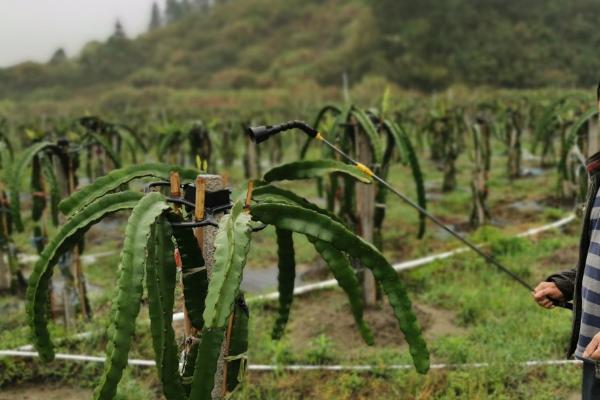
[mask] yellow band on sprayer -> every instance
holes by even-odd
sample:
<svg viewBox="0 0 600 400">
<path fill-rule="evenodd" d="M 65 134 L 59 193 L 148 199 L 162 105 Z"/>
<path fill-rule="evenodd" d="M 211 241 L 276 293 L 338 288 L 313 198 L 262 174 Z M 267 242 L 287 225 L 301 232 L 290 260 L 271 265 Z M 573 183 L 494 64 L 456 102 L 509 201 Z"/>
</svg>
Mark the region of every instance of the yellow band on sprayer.
<svg viewBox="0 0 600 400">
<path fill-rule="evenodd" d="M 357 162 L 356 165 L 357 169 L 358 169 L 364 173 L 372 177 L 374 174 L 366 165 Z"/>
<path fill-rule="evenodd" d="M 315 139 L 323 141 L 321 140 L 324 140 L 324 138 L 320 132 L 319 131 L 315 137 Z"/>
</svg>

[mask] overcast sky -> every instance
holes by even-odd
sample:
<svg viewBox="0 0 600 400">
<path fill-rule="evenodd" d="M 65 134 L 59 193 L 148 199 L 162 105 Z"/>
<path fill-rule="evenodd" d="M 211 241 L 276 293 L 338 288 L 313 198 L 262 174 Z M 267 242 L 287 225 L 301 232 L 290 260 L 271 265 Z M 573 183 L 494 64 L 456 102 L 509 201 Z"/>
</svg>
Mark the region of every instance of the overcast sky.
<svg viewBox="0 0 600 400">
<path fill-rule="evenodd" d="M 26 60 L 47 61 L 57 48 L 64 47 L 69 56 L 75 55 L 88 40 L 107 38 L 113 30 L 115 20 L 120 19 L 128 35 L 133 36 L 144 31 L 149 23 L 152 0 L 0 0 L 0 67 L 12 65 Z M 162 9 L 165 0 L 157 0 Z"/>
</svg>

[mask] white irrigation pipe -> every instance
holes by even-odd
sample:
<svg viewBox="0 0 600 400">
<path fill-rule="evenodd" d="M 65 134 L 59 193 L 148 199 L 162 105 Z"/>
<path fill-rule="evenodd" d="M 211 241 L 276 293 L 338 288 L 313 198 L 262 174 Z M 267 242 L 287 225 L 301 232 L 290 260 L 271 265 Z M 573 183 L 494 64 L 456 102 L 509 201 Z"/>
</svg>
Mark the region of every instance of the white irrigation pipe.
<svg viewBox="0 0 600 400">
<path fill-rule="evenodd" d="M 446 259 L 459 254 L 469 251 L 468 247 L 459 247 L 459 248 L 449 251 L 421 258 L 394 264 L 393 267 L 397 272 L 403 271 L 429 264 L 436 261 Z M 560 220 L 540 227 L 530 229 L 514 236 L 518 237 L 531 237 L 543 232 L 559 228 L 575 220 L 576 216 L 572 214 Z M 331 279 L 315 283 L 299 286 L 294 289 L 294 295 L 299 295 L 314 291 L 321 290 L 337 286 L 337 280 Z M 279 293 L 276 291 L 267 294 L 255 296 L 248 299 L 248 302 L 275 300 L 279 299 Z M 173 317 L 173 321 L 179 321 L 183 320 L 183 313 L 175 313 Z"/>
<path fill-rule="evenodd" d="M 291 371 L 364 371 L 366 372 L 376 370 L 412 370 L 415 366 L 407 364 L 401 364 L 383 365 L 379 366 L 375 365 L 334 365 L 270 365 L 252 364 L 247 367 L 248 370 L 265 372 L 286 370 Z M 516 365 L 527 367 L 565 365 L 578 365 L 583 362 L 579 360 L 532 360 L 518 363 Z M 429 368 L 433 370 L 452 369 L 462 369 L 487 368 L 496 365 L 491 363 L 466 363 L 464 364 L 432 364 Z"/>
<path fill-rule="evenodd" d="M 103 363 L 106 361 L 106 357 L 100 356 L 78 355 L 57 353 L 54 359 L 79 362 L 88 362 Z M 8 350 L 0 351 L 0 356 L 28 358 L 38 358 L 39 354 L 36 352 L 30 351 Z M 156 365 L 155 361 L 151 360 L 129 359 L 127 364 L 138 366 L 154 366 Z"/>
<path fill-rule="evenodd" d="M 515 236 L 519 237 L 529 237 L 550 230 L 559 228 L 575 220 L 576 218 L 575 214 L 571 214 L 566 217 L 560 220 L 553 223 L 549 224 L 536 228 L 532 228 Z"/>
<path fill-rule="evenodd" d="M 261 372 L 288 371 L 330 371 L 334 372 L 355 371 L 362 371 L 364 372 L 386 370 L 412 370 L 415 366 L 408 364 L 378 365 L 298 365 L 294 364 L 288 365 L 279 365 L 249 364 L 246 370 Z M 578 365 L 582 363 L 580 360 L 531 360 L 515 364 L 525 367 L 552 366 L 569 365 Z M 58 353 L 54 356 L 56 360 L 61 360 L 77 362 L 104 363 L 107 357 L 99 356 L 79 355 Z M 463 364 L 434 364 L 429 368 L 433 370 L 452 369 L 463 369 L 486 368 L 496 365 L 491 363 L 467 363 Z M 26 351 L 19 351 L 7 350 L 5 351 L 0 351 L 0 357 L 31 358 L 39 358 L 38 352 Z M 129 359 L 128 364 L 132 366 L 151 367 L 156 365 L 155 360 Z"/>
</svg>

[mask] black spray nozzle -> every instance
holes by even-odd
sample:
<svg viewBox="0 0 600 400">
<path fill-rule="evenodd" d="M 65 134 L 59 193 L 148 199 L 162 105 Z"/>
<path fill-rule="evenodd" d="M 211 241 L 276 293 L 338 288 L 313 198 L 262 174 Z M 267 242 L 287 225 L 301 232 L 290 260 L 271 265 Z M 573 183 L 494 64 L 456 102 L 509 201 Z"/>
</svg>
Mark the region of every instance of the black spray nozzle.
<svg viewBox="0 0 600 400">
<path fill-rule="evenodd" d="M 260 143 L 279 133 L 293 129 L 299 129 L 311 137 L 317 137 L 318 131 L 302 121 L 291 121 L 277 125 L 273 125 L 253 127 L 247 127 L 246 132 L 254 143 Z"/>
</svg>

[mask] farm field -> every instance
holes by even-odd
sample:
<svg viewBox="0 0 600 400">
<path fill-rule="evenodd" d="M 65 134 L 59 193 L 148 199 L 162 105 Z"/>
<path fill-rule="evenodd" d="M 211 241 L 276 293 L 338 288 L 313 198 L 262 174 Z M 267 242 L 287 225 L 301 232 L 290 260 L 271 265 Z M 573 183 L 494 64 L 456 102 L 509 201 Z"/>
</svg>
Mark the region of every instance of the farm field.
<svg viewBox="0 0 600 400">
<path fill-rule="evenodd" d="M 405 400 L 591 400 L 600 394 L 600 372 L 586 361 L 600 359 L 600 277 L 598 211 L 600 183 L 600 96 L 597 17 L 600 3 L 592 0 L 565 1 L 395 0 L 97 0 L 53 2 L 32 0 L 3 2 L 0 21 L 0 400 L 302 400 L 400 399 Z"/>
<path fill-rule="evenodd" d="M 265 372 L 249 371 L 247 381 L 233 398 L 372 398 L 375 391 L 382 398 L 565 398 L 577 392 L 580 369 L 575 365 L 524 367 L 519 363 L 531 360 L 562 360 L 570 328 L 570 312 L 558 309 L 547 311 L 536 306 L 528 292 L 472 254 L 464 253 L 399 274 L 407 287 L 430 350 L 432 364 L 454 364 L 491 363 L 489 368 L 432 370 L 424 379 L 417 372 L 388 370 L 388 365 L 411 365 L 408 348 L 386 303 L 365 308 L 365 317 L 375 333 L 375 346 L 369 347 L 364 344 L 355 328 L 347 302 L 339 289 L 328 289 L 297 296 L 291 309 L 287 332 L 281 341 L 273 341 L 269 334 L 277 313 L 276 302 L 266 301 L 251 304 L 249 363 L 280 366 L 280 370 Z M 538 159 L 532 157 L 523 163 L 523 170 L 533 172 L 510 181 L 505 173 L 506 154 L 502 144 L 495 142 L 493 150 L 489 202 L 492 218 L 489 224 L 476 229 L 470 228 L 468 212 L 471 200 L 469 157 L 458 158 L 456 189 L 450 194 L 441 195 L 443 172 L 433 163 L 422 163 L 429 210 L 478 243 L 489 243 L 492 255 L 529 282 L 538 282 L 554 271 L 567 269 L 576 262 L 580 223 L 578 219 L 560 228 L 527 238 L 514 238 L 514 234 L 559 220 L 572 212 L 572 205 L 557 200 L 556 168 L 540 168 Z M 57 353 L 102 355 L 106 342 L 105 333 L 117 270 L 126 215 L 118 214 L 93 227 L 88 233 L 85 254 L 100 254 L 98 258 L 84 265 L 94 320 L 87 324 L 80 319 L 67 331 L 59 324 L 53 326 L 53 335 L 68 337 L 78 332 L 94 332 L 85 340 L 67 340 L 57 346 Z M 48 365 L 29 359 L 2 358 L 2 386 L 9 395 L 22 396 L 42 390 L 60 397 L 90 393 L 101 370 L 101 364 L 84 364 L 58 360 Z M 460 244 L 430 223 L 423 239 L 417 240 L 418 214 L 399 201 L 389 201 L 383 236 L 384 255 L 396 263 L 457 248 Z M 242 285 L 248 297 L 276 290 L 277 256 L 271 250 L 276 244 L 273 230 L 267 229 L 250 251 Z M 10 318 L 3 318 L 0 339 L 2 349 L 13 349 L 30 343 L 22 296 L 4 296 L 0 306 Z M 119 388 L 120 398 L 160 398 L 160 385 L 152 368 L 128 367 Z M 299 283 L 304 284 L 331 278 L 323 262 L 305 240 L 295 242 Z M 129 358 L 152 359 L 152 340 L 149 329 L 147 307 L 143 305 Z M 285 365 L 338 365 L 373 365 L 372 372 L 286 371 Z M 414 184 L 407 184 L 407 167 L 395 165 L 390 169 L 389 181 L 415 197 Z M 319 200 L 314 184 L 305 180 L 285 184 L 309 199 Z M 16 235 L 20 247 L 27 248 L 28 235 Z M 244 177 L 231 174 L 231 181 L 241 181 Z M 283 158 L 293 160 L 293 150 Z M 181 335 L 181 324 L 176 324 L 176 332 Z M 318 156 L 313 148 L 308 157 Z M 25 267 L 25 276 L 30 272 L 30 265 Z"/>
</svg>

